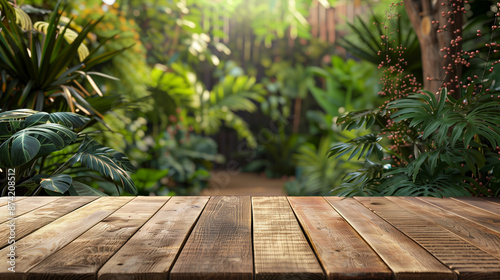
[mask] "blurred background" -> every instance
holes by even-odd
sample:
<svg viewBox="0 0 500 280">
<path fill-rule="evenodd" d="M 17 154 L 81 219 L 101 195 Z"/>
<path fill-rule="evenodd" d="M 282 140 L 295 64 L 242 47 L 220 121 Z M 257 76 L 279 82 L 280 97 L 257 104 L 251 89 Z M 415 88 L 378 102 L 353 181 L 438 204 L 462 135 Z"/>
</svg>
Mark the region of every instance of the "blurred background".
<svg viewBox="0 0 500 280">
<path fill-rule="evenodd" d="M 395 45 L 406 43 L 405 55 L 407 70 L 422 80 L 419 43 L 403 8 L 385 0 L 143 0 L 71 0 L 64 13 L 64 17 L 71 18 L 77 32 L 91 20 L 102 19 L 86 37 L 90 49 L 105 41 L 103 48 L 107 52 L 127 48 L 95 70 L 117 78 L 93 76 L 109 105 L 103 115 L 106 125 L 97 124 L 99 133 L 94 136 L 98 141 L 127 155 L 137 170 L 131 175 L 140 195 L 198 195 L 259 194 L 328 195 L 346 173 L 362 166 L 355 158 L 347 162 L 347 157 L 327 158 L 331 145 L 367 133 L 362 130 L 341 130 L 335 123 L 337 118 L 347 112 L 379 107 L 385 100 L 377 94 L 381 89 L 380 51 L 388 46 L 381 43 L 387 32 L 383 27 L 392 23 L 401 33 L 395 37 Z M 53 9 L 56 1 L 21 1 L 43 17 L 43 11 Z M 105 193 L 116 195 L 118 191 L 112 183 L 101 182 L 97 183 L 87 182 Z M 491 1 L 469 1 L 473 5 L 468 7 L 471 17 L 482 2 L 489 8 Z"/>
</svg>

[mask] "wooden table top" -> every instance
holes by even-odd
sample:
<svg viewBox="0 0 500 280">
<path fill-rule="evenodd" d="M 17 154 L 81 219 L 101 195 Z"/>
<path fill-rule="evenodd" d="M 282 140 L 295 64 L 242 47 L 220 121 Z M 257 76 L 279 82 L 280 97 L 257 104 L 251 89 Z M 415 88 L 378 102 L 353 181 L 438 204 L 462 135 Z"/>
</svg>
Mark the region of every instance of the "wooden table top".
<svg viewBox="0 0 500 280">
<path fill-rule="evenodd" d="M 13 229 L 6 198 L 0 198 L 0 231 L 1 255 L 4 259 L 0 266 L 0 279 L 257 279 L 500 279 L 500 198 L 448 198 L 370 197 L 343 198 L 337 197 L 251 197 L 247 196 L 185 197 L 169 197 L 17 197 L 15 201 L 17 219 Z M 7 236 L 15 234 L 15 273 L 9 270 L 8 255 L 12 249 Z"/>
</svg>

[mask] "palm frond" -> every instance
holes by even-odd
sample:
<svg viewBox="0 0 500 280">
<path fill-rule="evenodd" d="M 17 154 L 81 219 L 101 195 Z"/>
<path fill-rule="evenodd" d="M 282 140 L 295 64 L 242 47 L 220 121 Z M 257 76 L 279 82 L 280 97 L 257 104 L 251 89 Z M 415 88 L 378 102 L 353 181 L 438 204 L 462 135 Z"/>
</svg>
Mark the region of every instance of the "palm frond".
<svg viewBox="0 0 500 280">
<path fill-rule="evenodd" d="M 421 196 L 444 197 L 453 197 L 470 196 L 472 192 L 468 189 L 472 189 L 468 183 L 464 183 L 461 176 L 456 176 L 459 174 L 448 174 L 440 172 L 435 175 L 431 175 L 426 172 L 420 172 L 415 181 L 410 177 L 405 174 L 392 175 L 383 182 L 379 187 L 382 195 L 393 196 Z M 401 167 L 400 173 L 406 173 L 405 169 Z M 428 168 L 424 168 L 423 170 L 428 170 Z"/>
<path fill-rule="evenodd" d="M 330 150 L 328 154 L 329 157 L 336 156 L 338 158 L 346 154 L 350 153 L 349 160 L 358 155 L 358 160 L 363 156 L 367 158 L 374 152 L 380 160 L 383 155 L 383 148 L 378 142 L 383 138 L 379 136 L 374 134 L 369 134 L 363 136 L 352 139 L 345 143 L 340 143 L 333 146 Z"/>
<path fill-rule="evenodd" d="M 350 130 L 363 128 L 368 129 L 378 122 L 379 124 L 383 122 L 382 118 L 384 117 L 385 113 L 378 110 L 369 109 L 367 110 L 363 110 L 359 111 L 351 112 L 339 117 L 337 120 L 337 125 L 340 125 L 342 130 L 346 129 L 350 131 Z"/>
</svg>

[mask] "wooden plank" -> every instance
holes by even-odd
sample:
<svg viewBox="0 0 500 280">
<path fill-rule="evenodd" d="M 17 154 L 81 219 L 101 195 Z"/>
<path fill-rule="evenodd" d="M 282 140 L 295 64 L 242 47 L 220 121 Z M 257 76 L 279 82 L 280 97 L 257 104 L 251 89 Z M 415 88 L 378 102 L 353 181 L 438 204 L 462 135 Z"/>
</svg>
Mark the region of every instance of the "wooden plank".
<svg viewBox="0 0 500 280">
<path fill-rule="evenodd" d="M 499 212 L 495 213 L 494 214 L 488 211 L 454 200 L 450 198 L 440 198 L 426 197 L 424 198 L 418 198 L 421 200 L 429 203 L 438 207 L 442 209 L 453 213 L 464 218 L 474 222 L 499 233 L 500 233 L 500 217 Z"/>
<path fill-rule="evenodd" d="M 323 197 L 289 197 L 288 199 L 297 217 L 313 247 L 327 275 L 327 279 L 391 279 L 392 275 L 391 271 L 378 256 L 364 241 L 357 233 L 331 206 Z"/>
<path fill-rule="evenodd" d="M 26 198 L 25 196 L 19 196 L 13 197 L 3 196 L 5 197 L 0 197 L 0 207 L 4 206 L 8 204 L 8 202 L 17 202 L 22 200 Z M 0 211 L 2 211 L 1 209 Z"/>
<path fill-rule="evenodd" d="M 34 210 L 44 205 L 62 198 L 63 197 L 51 196 L 42 196 L 38 197 L 29 197 L 19 202 L 15 201 L 15 216 L 18 217 L 24 214 Z M 4 223 L 6 221 L 10 218 L 10 213 L 8 209 L 9 205 L 4 206 L 0 207 L 0 223 Z"/>
<path fill-rule="evenodd" d="M 452 198 L 452 199 L 460 201 L 479 208 L 490 212 L 496 214 L 500 213 L 500 204 L 494 202 L 483 198 L 473 197 L 464 197 L 460 198 Z"/>
<path fill-rule="evenodd" d="M 100 222 L 60 250 L 53 254 L 29 271 L 27 279 L 94 279 L 99 268 L 148 220 L 165 204 L 169 197 L 137 197 Z"/>
<path fill-rule="evenodd" d="M 487 200 L 494 203 L 500 204 L 500 197 L 482 197 L 481 199 Z"/>
<path fill-rule="evenodd" d="M 500 260 L 465 241 L 458 236 L 443 228 L 420 217 L 416 214 L 383 197 L 357 197 L 356 199 L 413 240 L 423 247 L 443 263 L 456 272 L 460 279 L 500 279 Z"/>
<path fill-rule="evenodd" d="M 352 198 L 327 197 L 327 199 L 332 205 L 349 223 L 385 262 L 391 269 L 394 273 L 396 279 L 456 279 L 456 275 L 425 250 L 409 238 L 358 202 Z"/>
<path fill-rule="evenodd" d="M 86 197 L 63 197 L 36 209 L 36 210 L 30 212 L 17 219 L 15 223 L 15 233 L 16 239 L 20 239 L 40 228 L 69 213 L 74 210 L 98 198 L 99 197 L 84 196 Z M 8 236 L 10 230 L 9 226 L 9 221 L 6 222 L 0 225 L 0 236 Z M 0 239 L 0 247 L 8 246 L 8 239 Z"/>
<path fill-rule="evenodd" d="M 134 198 L 132 197 L 102 197 L 72 212 L 41 228 L 20 240 L 16 240 L 16 263 L 15 268 L 16 274 L 9 271 L 7 265 L 0 266 L 0 279 L 8 278 L 9 279 L 23 279 L 28 271 L 46 258 L 66 245 L 93 226 Z M 6 256 L 10 251 L 10 246 L 0 250 L 0 256 Z"/>
<path fill-rule="evenodd" d="M 410 197 L 386 197 L 390 200 L 398 204 L 404 208 L 413 212 L 431 223 L 434 223 L 457 235 L 468 242 L 499 259 L 500 257 L 500 235 L 494 231 L 463 218 L 455 214 L 439 208 L 416 198 Z"/>
<path fill-rule="evenodd" d="M 251 209 L 250 198 L 245 196 L 226 196 L 211 198 L 188 239 L 170 273 L 170 280 L 183 279 L 253 279 L 251 221 Z"/>
<path fill-rule="evenodd" d="M 286 198 L 287 197 L 252 197 L 253 215 L 253 229 L 255 265 L 255 279 L 324 279 L 324 273 L 315 255 L 303 233 Z"/>
<path fill-rule="evenodd" d="M 112 258 L 99 270 L 98 280 L 127 280 L 125 279 L 145 280 L 168 279 L 168 274 L 172 266 L 174 261 L 202 211 L 208 201 L 209 197 L 172 197 Z"/>
</svg>

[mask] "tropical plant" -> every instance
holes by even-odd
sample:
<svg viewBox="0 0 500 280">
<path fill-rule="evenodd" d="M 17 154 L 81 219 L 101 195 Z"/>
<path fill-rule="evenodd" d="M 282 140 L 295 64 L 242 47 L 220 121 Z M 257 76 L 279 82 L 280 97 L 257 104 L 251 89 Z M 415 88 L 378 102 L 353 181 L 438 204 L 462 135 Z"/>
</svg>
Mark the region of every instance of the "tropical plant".
<svg viewBox="0 0 500 280">
<path fill-rule="evenodd" d="M 486 74 L 489 66 L 489 72 L 494 74 L 498 69 L 497 43 L 487 43 L 488 56 L 479 58 L 488 62 L 483 64 L 482 76 L 475 75 L 467 77 L 459 82 L 461 90 L 451 94 L 445 87 L 447 83 L 443 83 L 443 88 L 438 95 L 428 91 L 416 90 L 418 83 L 408 83 L 411 87 L 405 87 L 403 83 L 384 88 L 383 94 L 391 99 L 375 110 L 366 110 L 358 112 L 350 112 L 338 119 L 338 123 L 346 130 L 370 128 L 372 133 L 333 146 L 329 153 L 330 157 L 347 155 L 351 158 L 365 159 L 366 163 L 363 168 L 347 174 L 342 185 L 334 188 L 333 193 L 340 195 L 370 195 L 459 196 L 477 195 L 482 196 L 500 195 L 499 163 L 498 156 L 500 135 L 499 90 L 491 76 Z M 459 51 L 462 55 L 451 67 L 467 69 L 478 57 L 479 52 Z M 401 75 L 404 70 L 400 67 L 387 69 Z M 493 30 L 499 28 L 494 20 Z M 499 17 L 500 13 L 496 13 L 495 18 Z M 415 81 L 410 77 L 409 81 Z"/>
<path fill-rule="evenodd" d="M 92 30 L 93 36 L 89 40 L 92 45 L 102 41 L 108 41 L 102 48 L 105 52 L 110 52 L 122 50 L 119 54 L 115 56 L 107 63 L 96 67 L 98 71 L 107 73 L 117 78 L 117 80 L 101 80 L 101 85 L 105 85 L 108 92 L 118 92 L 129 101 L 134 101 L 147 95 L 147 82 L 149 77 L 150 71 L 146 58 L 147 52 L 145 47 L 140 40 L 140 29 L 134 18 L 128 17 L 128 13 L 125 4 L 119 4 L 118 0 L 110 6 L 101 0 L 73 0 L 68 2 L 69 10 L 73 16 L 75 14 L 74 22 L 79 25 L 84 25 L 88 20 L 100 21 Z M 144 101 L 140 106 L 147 106 Z M 109 38 L 113 38 L 113 40 L 107 40 Z M 154 36 L 156 38 L 163 36 Z"/>
<path fill-rule="evenodd" d="M 125 155 L 98 143 L 89 134 L 82 131 L 89 124 L 89 118 L 77 114 L 66 112 L 47 113 L 26 109 L 20 109 L 0 113 L 0 173 L 6 173 L 9 168 L 15 169 L 15 180 L 17 189 L 24 190 L 23 194 L 28 195 L 41 193 L 43 189 L 47 194 L 95 195 L 104 195 L 100 191 L 85 184 L 79 178 L 94 177 L 92 173 L 96 172 L 104 179 L 111 182 L 132 194 L 137 193 L 134 183 L 127 172 L 132 171 L 133 167 Z M 7 187 L 6 176 L 2 176 L 1 186 L 3 195 Z M 79 163 L 80 167 L 74 165 Z"/>
<path fill-rule="evenodd" d="M 400 63 L 400 59 L 403 58 L 405 62 L 405 71 L 416 77 L 420 82 L 422 79 L 422 65 L 420 57 L 420 48 L 417 36 L 406 13 L 402 12 L 402 6 L 392 5 L 390 11 L 384 15 L 373 14 L 371 17 L 365 19 L 361 16 L 356 17 L 355 23 L 348 23 L 350 34 L 340 39 L 339 44 L 356 57 L 378 66 L 382 63 L 386 67 Z M 404 51 L 400 48 L 404 45 Z M 395 31 L 395 35 L 391 34 Z"/>
<path fill-rule="evenodd" d="M 240 74 L 236 76 L 228 74 L 223 76 L 220 81 L 209 91 L 205 89 L 202 83 L 196 79 L 196 75 L 185 68 L 185 65 L 173 64 L 171 69 L 163 67 L 154 69 L 152 75 L 154 82 L 151 89 L 154 98 L 165 100 L 169 100 L 178 108 L 184 108 L 187 110 L 183 117 L 185 116 L 187 125 L 192 126 L 195 132 L 210 135 L 217 133 L 222 126 L 228 127 L 235 130 L 240 138 L 246 140 L 251 147 L 256 147 L 256 141 L 245 120 L 238 116 L 236 112 L 254 112 L 257 108 L 255 102 L 262 101 L 265 93 L 261 84 L 257 83 L 255 78 Z"/>
<path fill-rule="evenodd" d="M 37 22 L 33 24 L 29 16 L 19 8 L 12 5 L 5 0 L 0 0 L 3 21 L 0 22 L 1 35 L 0 44 L 0 68 L 2 88 L 0 93 L 1 111 L 23 108 L 48 111 L 81 111 L 88 115 L 102 118 L 102 114 L 94 108 L 89 100 L 95 95 L 102 95 L 101 91 L 94 81 L 91 75 L 110 77 L 101 73 L 88 71 L 96 65 L 102 63 L 116 55 L 120 50 L 98 54 L 99 47 L 90 52 L 84 43 L 85 38 L 98 22 L 92 22 L 84 26 L 79 34 L 69 28 L 69 24 L 62 25 L 61 12 L 53 12 L 48 22 Z M 92 86 L 93 94 L 83 86 L 82 80 L 86 80 Z M 59 1 L 55 9 L 59 11 Z"/>
<path fill-rule="evenodd" d="M 319 105 L 325 113 L 332 117 L 341 115 L 346 111 L 350 111 L 365 108 L 375 107 L 377 105 L 377 93 L 380 89 L 379 80 L 375 66 L 369 64 L 363 61 L 357 62 L 351 59 L 345 60 L 338 56 L 332 56 L 331 61 L 331 65 L 321 67 L 313 66 L 308 67 L 307 71 L 314 77 L 321 81 L 320 85 L 312 79 L 308 80 L 307 87 Z"/>
<path fill-rule="evenodd" d="M 367 171 L 349 174 L 348 187 L 365 189 L 365 194 L 431 196 L 500 195 L 498 148 L 500 141 L 500 103 L 496 94 L 474 91 L 475 85 L 471 84 L 462 98 L 455 100 L 444 89 L 438 98 L 431 92 L 423 91 L 389 103 L 387 109 L 394 111 L 387 120 L 394 122 L 392 134 L 384 128 L 378 135 L 369 135 L 357 138 L 345 143 L 335 145 L 330 152 L 330 156 L 348 154 L 352 157 L 356 156 L 369 159 L 372 154 L 378 160 L 382 160 L 382 152 L 392 155 L 392 163 L 376 164 L 370 161 L 372 168 L 371 176 L 367 176 Z M 358 129 L 361 125 L 370 125 L 374 122 L 352 118 L 343 125 Z M 380 142 L 384 136 L 389 136 L 398 146 L 385 147 Z M 342 194 L 360 193 L 352 190 Z M 343 185 L 338 190 L 345 190 L 347 186 Z"/>
<path fill-rule="evenodd" d="M 348 170 L 356 167 L 358 164 L 348 162 L 344 159 L 335 160 L 324 156 L 328 151 L 332 143 L 332 136 L 325 136 L 320 141 L 317 147 L 311 143 L 307 143 L 301 146 L 298 151 L 294 156 L 298 171 L 296 180 L 285 183 L 285 189 L 288 195 L 328 195 L 333 187 L 339 185 L 343 174 Z"/>
<path fill-rule="evenodd" d="M 284 176 L 291 176 L 295 174 L 296 166 L 293 157 L 301 145 L 306 142 L 306 136 L 299 134 L 286 134 L 284 127 L 280 127 L 276 133 L 271 133 L 268 135 L 266 140 L 259 144 L 259 145 L 255 151 L 255 158 L 253 158 L 251 162 L 244 166 L 243 171 L 248 172 L 264 172 L 268 178 L 278 178 Z"/>
</svg>

